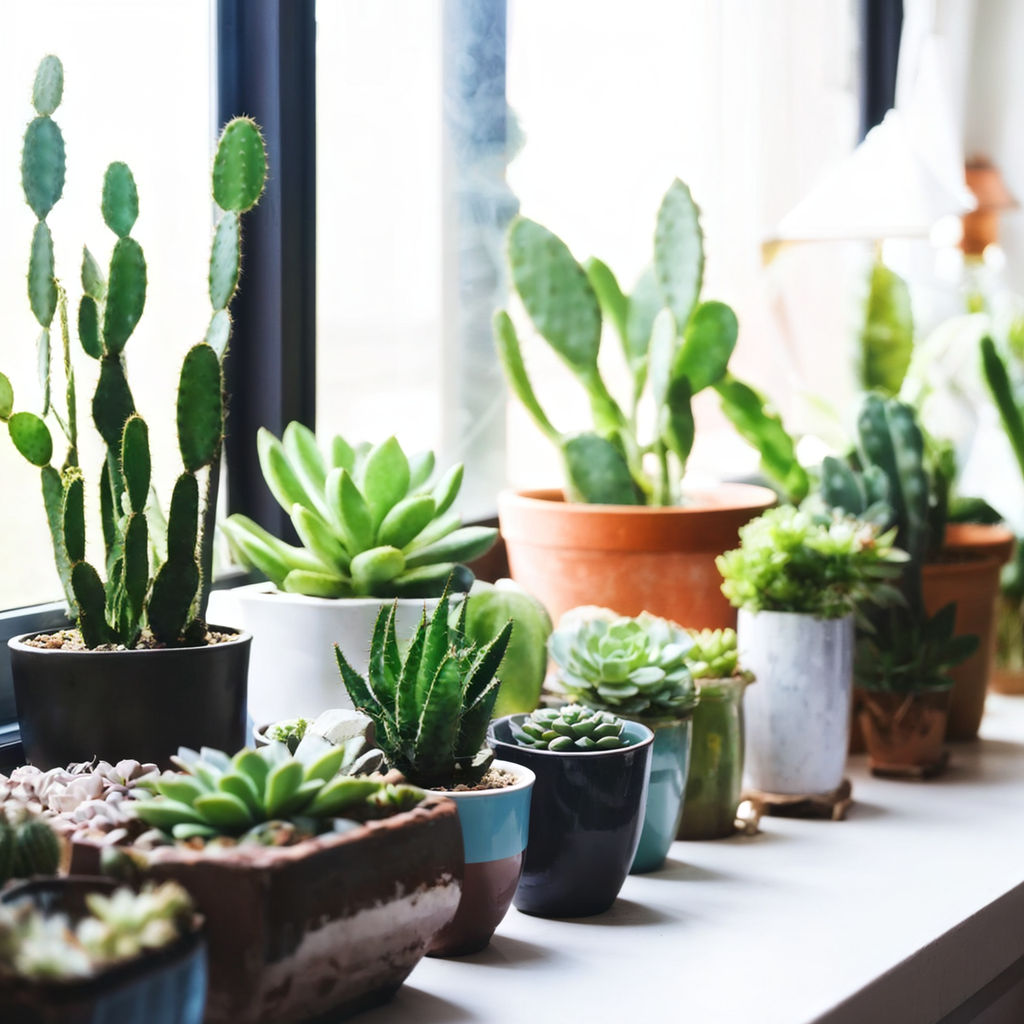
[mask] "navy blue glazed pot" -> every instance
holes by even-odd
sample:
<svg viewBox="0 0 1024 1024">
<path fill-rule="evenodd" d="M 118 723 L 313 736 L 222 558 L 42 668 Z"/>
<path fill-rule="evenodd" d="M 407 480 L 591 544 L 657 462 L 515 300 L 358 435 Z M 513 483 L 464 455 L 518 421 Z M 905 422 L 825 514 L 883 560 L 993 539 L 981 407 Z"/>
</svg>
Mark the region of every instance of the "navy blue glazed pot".
<svg viewBox="0 0 1024 1024">
<path fill-rule="evenodd" d="M 207 990 L 206 946 L 198 928 L 166 947 L 108 969 L 89 979 L 60 982 L 29 983 L 21 979 L 0 978 L 0 1005 L 4 1024 L 124 1024 L 143 1021 L 147 1024 L 202 1024 Z M 118 886 L 107 879 L 72 877 L 32 881 L 12 887 L 1 897 L 4 904 L 15 904 L 28 900 L 47 913 L 65 913 L 73 923 L 86 913 L 85 896 L 92 892 L 108 893 Z"/>
<path fill-rule="evenodd" d="M 527 715 L 511 715 L 494 721 L 489 728 L 489 742 L 499 758 L 529 767 L 536 775 L 530 811 L 529 834 L 522 875 L 513 903 L 521 912 L 549 917 L 583 917 L 601 914 L 613 904 L 629 871 L 640 839 L 649 780 L 653 732 L 639 723 L 627 722 L 623 730 L 631 745 L 615 750 L 559 752 L 518 746 L 512 738 L 509 721 L 521 722 Z"/>
</svg>

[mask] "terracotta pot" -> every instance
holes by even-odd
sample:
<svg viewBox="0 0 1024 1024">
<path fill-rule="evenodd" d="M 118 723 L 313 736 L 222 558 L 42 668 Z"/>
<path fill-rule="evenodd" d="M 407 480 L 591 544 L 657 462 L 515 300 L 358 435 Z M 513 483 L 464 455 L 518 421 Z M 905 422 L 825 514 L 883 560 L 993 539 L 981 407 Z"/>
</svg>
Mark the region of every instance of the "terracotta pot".
<svg viewBox="0 0 1024 1024">
<path fill-rule="evenodd" d="M 125 1024 L 136 1020 L 148 1024 L 200 1024 L 203 1018 L 207 980 L 205 946 L 198 917 L 193 930 L 166 946 L 105 969 L 90 978 L 30 982 L 22 978 L 0 977 L 0 1007 L 4 1024 Z M 74 924 L 88 913 L 84 898 L 91 893 L 109 894 L 117 884 L 102 878 L 66 877 L 28 881 L 5 890 L 1 901 L 9 906 L 29 901 L 49 916 L 64 913 Z"/>
<path fill-rule="evenodd" d="M 957 602 L 956 635 L 974 634 L 979 637 L 979 648 L 973 655 L 949 672 L 954 681 L 946 738 L 952 740 L 970 740 L 976 738 L 984 709 L 985 698 L 995 648 L 996 604 L 999 592 L 1000 568 L 1010 557 L 1014 540 L 1012 532 L 1004 527 L 975 524 L 951 524 L 947 530 L 942 560 L 926 564 L 922 571 L 925 607 L 929 614 L 934 614 L 949 602 Z"/>
<path fill-rule="evenodd" d="M 996 668 L 992 673 L 989 683 L 991 691 L 1006 695 L 1019 696 L 1024 695 L 1024 669 L 1006 669 Z"/>
<path fill-rule="evenodd" d="M 321 1016 L 333 1018 L 389 1000 L 424 954 L 433 936 L 452 919 L 459 901 L 463 871 L 462 841 L 455 803 L 440 796 L 430 796 L 417 808 L 340 833 L 329 833 L 289 847 L 272 848 L 250 843 L 213 856 L 181 845 L 131 853 L 145 879 L 177 881 L 189 891 L 206 920 L 209 957 L 209 988 L 205 1024 L 289 1024 Z"/>
<path fill-rule="evenodd" d="M 936 774 L 944 767 L 946 759 L 943 748 L 950 698 L 950 689 L 922 691 L 910 694 L 873 691 L 861 691 L 858 715 L 868 753 L 871 770 L 877 775 L 924 777 Z"/>
<path fill-rule="evenodd" d="M 620 614 L 634 616 L 645 610 L 692 628 L 721 628 L 735 625 L 736 613 L 720 592 L 721 578 L 713 561 L 718 554 L 738 545 L 738 528 L 775 503 L 777 497 L 770 489 L 744 484 L 721 484 L 716 490 L 692 493 L 686 506 L 661 508 L 569 503 L 558 490 L 505 491 L 499 497 L 499 521 L 508 549 L 511 576 L 544 603 L 555 621 L 570 608 L 591 603 L 608 607 Z"/>
</svg>

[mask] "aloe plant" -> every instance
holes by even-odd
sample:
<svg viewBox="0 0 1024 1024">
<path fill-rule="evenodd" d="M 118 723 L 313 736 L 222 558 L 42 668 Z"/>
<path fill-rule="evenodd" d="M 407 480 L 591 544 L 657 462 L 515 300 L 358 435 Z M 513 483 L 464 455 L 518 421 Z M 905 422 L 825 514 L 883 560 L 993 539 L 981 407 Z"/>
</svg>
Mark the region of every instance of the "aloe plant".
<svg viewBox="0 0 1024 1024">
<path fill-rule="evenodd" d="M 88 647 L 111 644 L 135 647 L 147 626 L 159 643 L 170 645 L 205 643 L 205 610 L 211 580 L 213 528 L 225 416 L 221 364 L 231 335 L 229 305 L 237 287 L 240 270 L 240 217 L 260 199 L 266 174 L 266 158 L 260 131 L 250 119 L 236 118 L 222 132 L 213 164 L 213 197 L 219 211 L 209 262 L 209 294 L 212 310 L 205 338 L 186 353 L 177 390 L 177 436 L 184 469 L 175 484 L 166 525 L 166 548 L 159 544 L 150 501 L 151 463 L 147 424 L 137 411 L 126 373 L 125 348 L 144 311 L 148 271 L 142 249 L 131 233 L 139 213 L 139 197 L 131 171 L 124 163 L 111 163 L 104 177 L 101 212 L 115 239 L 106 277 L 88 247 L 83 250 L 77 332 L 83 351 L 100 365 L 91 407 L 92 419 L 105 447 L 98 488 L 105 555 L 104 575 L 86 560 L 85 482 L 80 463 L 77 395 L 72 361 L 67 293 L 55 273 L 53 241 L 46 218 L 64 193 L 65 155 L 63 136 L 52 116 L 63 95 L 63 69 L 57 57 L 48 56 L 38 68 L 33 94 L 36 116 L 26 129 L 22 159 L 22 180 L 26 201 L 37 217 L 29 258 L 28 291 L 32 311 L 39 323 L 38 362 L 43 391 L 41 414 L 15 410 L 11 381 L 0 373 L 0 415 L 17 450 L 41 471 L 42 494 L 57 568 L 69 605 Z M 62 409 L 53 394 L 51 347 L 56 317 L 65 386 Z M 60 468 L 52 464 L 55 446 L 47 418 L 55 422 L 68 445 Z M 200 475 L 205 477 L 205 495 L 200 498 Z"/>
<path fill-rule="evenodd" d="M 366 678 L 354 670 L 338 646 L 334 646 L 343 682 L 356 709 L 374 721 L 376 740 L 389 765 L 402 773 L 410 782 L 423 787 L 452 787 L 461 783 L 474 785 L 486 774 L 494 755 L 484 743 L 500 685 L 496 672 L 508 646 L 514 624 L 510 620 L 491 641 L 478 647 L 467 639 L 465 626 L 466 602 L 462 602 L 455 628 L 449 626 L 449 594 L 447 588 L 428 620 L 425 612 L 405 654 L 400 651 L 395 630 L 397 604 L 380 609 L 372 638 Z"/>
<path fill-rule="evenodd" d="M 325 743 L 291 755 L 285 743 L 275 742 L 257 750 L 244 749 L 233 756 L 207 747 L 198 752 L 183 747 L 173 761 L 182 771 L 164 773 L 146 784 L 157 793 L 153 799 L 134 802 L 131 809 L 138 818 L 176 840 L 206 842 L 224 837 L 275 845 L 295 841 L 331 829 L 334 820 L 348 815 L 365 817 L 372 807 L 404 808 L 417 804 L 424 794 L 411 787 L 393 787 L 381 780 L 340 774 L 346 755 L 345 747 Z"/>
<path fill-rule="evenodd" d="M 258 449 L 263 476 L 277 501 L 288 514 L 304 547 L 295 547 L 276 538 L 247 517 L 235 514 L 223 526 L 238 555 L 284 591 L 328 598 L 359 596 L 392 597 L 437 597 L 454 572 L 459 590 L 469 589 L 473 574 L 460 562 L 481 556 L 497 541 L 495 528 L 464 526 L 452 507 L 461 486 L 464 468 L 458 463 L 432 482 L 435 459 L 431 451 L 409 458 L 393 436 L 377 445 L 350 445 L 341 435 L 334 438 L 327 457 L 308 428 L 293 421 L 279 440 L 267 429 L 259 430 Z"/>
<path fill-rule="evenodd" d="M 682 500 L 681 481 L 695 436 L 692 398 L 709 387 L 717 392 L 724 413 L 741 435 L 760 452 L 763 471 L 793 500 L 801 500 L 808 491 L 808 477 L 797 460 L 792 440 L 761 394 L 729 373 L 728 364 L 737 341 L 738 325 L 732 309 L 719 301 L 699 302 L 704 266 L 703 237 L 697 207 L 686 184 L 676 179 L 663 197 L 655 230 L 653 267 L 644 272 L 629 295 L 623 291 L 609 265 L 595 258 L 581 266 L 561 239 L 538 223 L 519 216 L 508 230 L 508 259 L 513 284 L 533 325 L 588 393 L 594 430 L 571 434 L 558 429 L 541 406 L 528 377 L 516 328 L 507 311 L 498 311 L 493 322 L 496 341 L 508 383 L 540 429 L 562 453 L 569 495 L 572 500 L 600 503 L 670 505 Z M 619 338 L 631 378 L 627 403 L 615 399 L 598 366 L 604 321 L 610 322 Z M 647 395 L 654 405 L 655 427 L 650 439 L 640 439 L 641 404 Z"/>
<path fill-rule="evenodd" d="M 609 711 L 586 708 L 579 705 L 566 705 L 559 709 L 541 708 L 534 711 L 520 723 L 510 722 L 511 737 L 520 746 L 561 752 L 610 750 L 628 746 L 628 737 L 623 736 L 624 721 Z"/>
</svg>

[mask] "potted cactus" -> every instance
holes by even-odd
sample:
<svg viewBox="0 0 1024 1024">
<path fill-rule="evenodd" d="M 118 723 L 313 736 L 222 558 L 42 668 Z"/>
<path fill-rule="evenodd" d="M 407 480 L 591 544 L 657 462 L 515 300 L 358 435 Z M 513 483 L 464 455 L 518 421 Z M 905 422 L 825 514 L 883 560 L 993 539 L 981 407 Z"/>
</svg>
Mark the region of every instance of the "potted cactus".
<svg viewBox="0 0 1024 1024">
<path fill-rule="evenodd" d="M 206 956 L 200 921 L 186 892 L 174 883 L 146 887 L 138 894 L 104 879 L 73 877 L 27 882 L 7 890 L 0 899 L 0 1003 L 5 1009 L 5 1019 L 53 1024 L 75 1021 L 84 1024 L 144 1020 L 149 1024 L 201 1024 L 206 992 Z"/>
<path fill-rule="evenodd" d="M 154 796 L 132 803 L 132 813 L 151 829 L 126 846 L 106 851 L 103 870 L 132 880 L 175 881 L 188 891 L 207 921 L 210 985 L 205 1021 L 280 1024 L 348 1012 L 389 999 L 425 952 L 431 937 L 452 917 L 459 898 L 463 859 L 455 809 L 449 802 L 406 785 L 342 773 L 346 748 L 324 742 L 291 755 L 281 742 L 228 755 L 215 750 L 183 751 L 174 759 L 179 771 L 167 772 L 147 783 Z"/>
<path fill-rule="evenodd" d="M 461 486 L 463 470 L 459 463 L 433 480 L 435 460 L 432 451 L 407 456 L 394 436 L 378 444 L 352 444 L 336 435 L 325 452 L 309 429 L 293 421 L 279 439 L 263 428 L 256 439 L 261 469 L 269 489 L 291 519 L 302 546 L 286 544 L 243 515 L 230 516 L 223 527 L 239 559 L 265 575 L 269 582 L 238 589 L 243 618 L 254 639 L 255 653 L 250 683 L 250 707 L 258 724 L 297 715 L 309 717 L 337 704 L 337 678 L 330 655 L 331 645 L 337 641 L 360 673 L 366 670 L 370 637 L 380 608 L 399 597 L 397 631 L 404 642 L 414 630 L 426 598 L 435 604 L 453 572 L 459 593 L 468 590 L 473 576 L 461 562 L 480 556 L 494 544 L 498 531 L 484 527 L 463 527 L 452 507 Z"/>
<path fill-rule="evenodd" d="M 691 753 L 692 722 L 697 696 L 688 666 L 689 634 L 676 624 L 644 613 L 634 618 L 620 617 L 606 609 L 586 607 L 567 612 L 550 639 L 549 650 L 556 669 L 555 679 L 572 703 L 611 713 L 647 726 L 653 733 L 650 778 L 639 845 L 631 867 L 633 874 L 660 869 L 679 830 Z"/>
<path fill-rule="evenodd" d="M 177 395 L 177 434 L 183 469 L 174 487 L 165 527 L 152 496 L 147 424 L 136 409 L 126 373 L 125 348 L 143 313 L 147 283 L 145 257 L 132 233 L 140 202 L 130 169 L 120 162 L 108 166 L 100 209 L 115 239 L 107 277 L 88 249 L 84 249 L 77 334 L 86 355 L 99 363 L 98 383 L 91 404 L 92 419 L 105 448 L 98 484 L 106 581 L 86 558 L 85 476 L 80 464 L 76 385 L 71 356 L 68 296 L 56 276 L 48 216 L 63 193 L 65 160 L 63 136 L 52 116 L 63 95 L 63 72 L 59 59 L 47 56 L 39 67 L 32 96 L 37 115 L 25 132 L 21 173 L 27 202 L 37 216 L 29 262 L 29 299 L 41 329 L 42 415 L 15 409 L 11 383 L 0 374 L 0 415 L 17 450 L 39 470 L 56 563 L 76 629 L 40 637 L 18 637 L 10 642 L 15 697 L 26 758 L 46 768 L 100 756 L 113 762 L 129 754 L 164 763 L 180 743 L 240 745 L 244 737 L 248 636 L 204 623 L 211 577 L 214 519 L 225 413 L 221 365 L 230 337 L 229 306 L 240 272 L 240 218 L 261 195 L 266 169 L 262 137 L 252 120 L 235 119 L 222 132 L 213 166 L 213 196 L 220 212 L 211 249 L 209 285 L 212 312 L 205 338 L 185 355 Z M 51 331 L 62 339 L 63 398 L 51 379 Z M 55 423 L 66 445 L 59 469 L 54 463 L 54 440 L 47 419 Z"/>
<path fill-rule="evenodd" d="M 896 529 L 896 543 L 910 555 L 899 583 L 905 603 L 877 613 L 872 620 L 873 633 L 863 632 L 858 678 L 871 679 L 879 657 L 898 669 L 893 659 L 907 657 L 902 666 L 912 675 L 915 659 L 898 638 L 912 632 L 939 645 L 934 655 L 922 652 L 922 687 L 931 689 L 929 667 L 940 660 L 952 678 L 947 739 L 974 739 L 983 713 L 995 628 L 995 611 L 1000 569 L 1010 556 L 1013 540 L 1012 532 L 1000 526 L 976 524 L 947 524 L 948 491 L 952 472 L 936 454 L 939 446 L 923 435 L 912 407 L 900 401 L 868 394 L 858 415 L 858 448 L 845 459 L 825 458 L 820 493 L 829 506 L 876 520 L 882 527 Z M 948 646 L 948 640 L 972 636 L 978 640 Z M 944 613 L 952 603 L 956 613 Z"/>
<path fill-rule="evenodd" d="M 899 598 L 893 586 L 907 555 L 892 546 L 896 531 L 881 532 L 871 523 L 811 504 L 801 509 L 786 505 L 766 512 L 740 530 L 741 546 L 718 557 L 723 592 L 739 610 L 738 645 L 740 662 L 757 677 L 758 684 L 746 697 L 745 773 L 748 785 L 762 793 L 796 795 L 830 794 L 841 785 L 846 757 L 853 685 L 854 613 L 862 602 L 891 602 Z"/>
<path fill-rule="evenodd" d="M 507 492 L 499 498 L 499 515 L 513 577 L 541 600 L 556 620 L 570 608 L 594 602 L 629 616 L 645 611 L 694 627 L 734 626 L 736 616 L 720 593 L 714 557 L 736 542 L 738 527 L 776 500 L 771 490 L 732 483 L 702 492 L 684 490 L 682 480 L 694 438 L 693 397 L 709 388 L 717 392 L 724 415 L 761 454 L 763 469 L 793 501 L 802 499 L 808 491 L 807 476 L 795 456 L 793 442 L 762 396 L 727 370 L 739 330 L 733 310 L 719 301 L 698 302 L 705 262 L 699 212 L 686 185 L 676 179 L 665 194 L 656 219 L 653 265 L 626 296 L 609 267 L 595 258 L 581 266 L 561 239 L 539 224 L 520 216 L 508 228 L 508 260 L 513 284 L 533 326 L 585 388 L 593 414 L 593 430 L 569 434 L 556 427 L 539 403 L 527 374 L 515 325 L 506 311 L 498 312 L 493 326 L 508 383 L 544 435 L 559 448 L 565 467 L 566 489 Z M 598 368 L 604 321 L 610 323 L 619 337 L 629 372 L 628 400 L 616 399 Z M 638 423 L 654 422 L 653 437 L 638 431 Z"/>
<path fill-rule="evenodd" d="M 530 814 L 530 830 L 523 871 L 513 902 L 521 912 L 548 917 L 587 917 L 602 913 L 614 903 L 631 867 L 639 844 L 650 773 L 653 732 L 641 723 L 626 721 L 608 712 L 570 705 L 559 708 L 541 708 L 528 715 L 514 714 L 492 721 L 488 734 L 489 743 L 502 758 L 530 768 L 537 778 Z"/>
<path fill-rule="evenodd" d="M 463 601 L 454 627 L 450 623 L 450 596 L 446 589 L 428 619 L 425 609 L 406 653 L 399 651 L 396 628 L 397 607 L 383 608 L 378 614 L 365 678 L 353 668 L 341 647 L 335 647 L 340 673 L 355 707 L 374 721 L 376 740 L 389 766 L 416 785 L 439 790 L 456 802 L 466 858 L 462 898 L 453 921 L 434 938 L 430 951 L 437 955 L 461 955 L 483 949 L 507 911 L 521 871 L 528 826 L 533 773 L 517 764 L 497 761 L 484 741 L 501 682 L 495 673 L 505 654 L 513 628 L 510 620 L 488 644 L 475 645 L 466 636 L 467 603 Z"/>
<path fill-rule="evenodd" d="M 691 646 L 685 657 L 698 692 L 698 702 L 694 712 L 690 759 L 679 839 L 708 839 L 728 837 L 734 833 L 736 814 L 741 795 L 744 753 L 743 696 L 754 675 L 739 667 L 736 632 L 731 629 L 690 631 Z"/>
</svg>

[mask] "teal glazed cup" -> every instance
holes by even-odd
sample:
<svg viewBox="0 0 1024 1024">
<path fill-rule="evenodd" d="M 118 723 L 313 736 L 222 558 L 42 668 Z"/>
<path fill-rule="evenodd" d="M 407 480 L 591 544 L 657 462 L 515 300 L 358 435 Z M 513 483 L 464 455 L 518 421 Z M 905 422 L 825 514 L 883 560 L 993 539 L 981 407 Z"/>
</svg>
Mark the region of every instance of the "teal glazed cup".
<svg viewBox="0 0 1024 1024">
<path fill-rule="evenodd" d="M 512 738 L 510 721 L 521 722 L 527 715 L 510 715 L 490 723 L 488 741 L 500 758 L 532 768 L 536 778 L 530 812 L 529 836 L 522 876 L 514 898 L 515 907 L 525 913 L 548 917 L 585 917 L 603 913 L 613 904 L 627 876 L 639 843 L 648 785 L 653 732 L 639 723 L 625 722 L 624 731 L 630 745 L 614 750 L 556 751 L 519 746 Z"/>
<path fill-rule="evenodd" d="M 642 830 L 637 850 L 630 869 L 630 873 L 637 874 L 657 870 L 663 865 L 672 843 L 676 839 L 682 819 L 690 758 L 693 718 L 689 714 L 686 718 L 651 720 L 643 722 L 654 734 L 651 757 L 651 769 Z"/>
<path fill-rule="evenodd" d="M 427 953 L 432 956 L 462 956 L 484 949 L 510 906 L 521 875 L 529 832 L 531 797 L 535 779 L 533 771 L 519 764 L 495 761 L 493 765 L 515 776 L 516 784 L 499 789 L 450 791 L 443 794 L 456 802 L 463 840 L 465 865 L 461 898 L 454 917 L 433 939 Z"/>
</svg>

